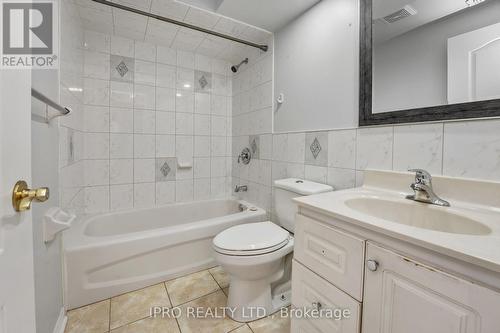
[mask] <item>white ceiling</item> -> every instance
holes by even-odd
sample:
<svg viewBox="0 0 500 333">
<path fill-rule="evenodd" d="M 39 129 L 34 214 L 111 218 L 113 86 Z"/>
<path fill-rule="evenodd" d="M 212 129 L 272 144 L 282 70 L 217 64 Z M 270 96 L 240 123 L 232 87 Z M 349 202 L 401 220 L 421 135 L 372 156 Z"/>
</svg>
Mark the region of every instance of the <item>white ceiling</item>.
<svg viewBox="0 0 500 333">
<path fill-rule="evenodd" d="M 379 44 L 417 28 L 421 26 L 452 14 L 460 10 L 467 8 L 468 6 L 465 0 L 441 0 L 437 1 L 431 0 L 374 0 L 373 5 L 374 35 L 374 43 Z M 389 24 L 378 20 L 401 9 L 408 4 L 419 12 L 414 16 L 408 17 L 395 23 Z M 472 5 L 475 3 L 471 0 L 468 2 Z"/>
<path fill-rule="evenodd" d="M 243 58 L 256 56 L 260 51 L 254 48 L 189 29 L 100 4 L 89 0 L 74 0 L 84 28 L 110 34 L 166 46 L 187 51 L 195 52 L 209 56 L 223 59 L 233 62 L 238 62 Z M 261 44 L 272 44 L 272 33 L 209 11 L 204 10 L 172 0 L 111 0 L 111 1 L 142 10 L 220 32 L 235 37 Z"/>
<path fill-rule="evenodd" d="M 276 32 L 321 0 L 223 0 L 217 9 L 217 13 L 236 19 L 272 32 Z M 210 0 L 202 0 L 205 1 L 212 1 Z"/>
</svg>

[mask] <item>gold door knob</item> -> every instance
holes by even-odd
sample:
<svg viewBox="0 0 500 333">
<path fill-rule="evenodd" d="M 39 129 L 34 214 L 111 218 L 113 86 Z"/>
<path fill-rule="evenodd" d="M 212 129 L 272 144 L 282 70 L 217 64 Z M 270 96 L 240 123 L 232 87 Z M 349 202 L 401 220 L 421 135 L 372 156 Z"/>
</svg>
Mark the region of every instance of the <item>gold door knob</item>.
<svg viewBox="0 0 500 333">
<path fill-rule="evenodd" d="M 15 210 L 19 212 L 25 211 L 30 209 L 32 201 L 43 202 L 49 199 L 49 188 L 43 187 L 36 189 L 29 189 L 25 181 L 19 180 L 15 185 L 13 190 L 12 199 L 12 203 Z"/>
</svg>

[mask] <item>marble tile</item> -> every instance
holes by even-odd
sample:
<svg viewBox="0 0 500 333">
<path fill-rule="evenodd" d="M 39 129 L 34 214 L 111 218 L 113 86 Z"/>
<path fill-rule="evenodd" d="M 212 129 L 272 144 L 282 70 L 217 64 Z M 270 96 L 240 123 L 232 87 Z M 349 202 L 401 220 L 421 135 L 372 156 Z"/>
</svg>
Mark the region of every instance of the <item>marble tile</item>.
<svg viewBox="0 0 500 333">
<path fill-rule="evenodd" d="M 110 101 L 109 99 L 110 95 L 110 86 L 109 81 L 105 80 L 92 79 L 88 78 L 84 80 L 84 104 L 89 105 L 93 105 L 108 106 Z"/>
<path fill-rule="evenodd" d="M 159 111 L 175 111 L 176 99 L 176 93 L 175 89 L 168 88 L 156 87 L 156 110 Z"/>
<path fill-rule="evenodd" d="M 128 158 L 132 158 L 133 156 L 134 143 L 134 139 L 132 134 L 120 134 L 110 133 L 110 158 L 115 159 Z"/>
<path fill-rule="evenodd" d="M 356 171 L 352 169 L 328 168 L 327 184 L 332 186 L 335 190 L 339 190 L 353 188 L 356 186 Z"/>
<path fill-rule="evenodd" d="M 159 63 L 171 65 L 176 65 L 177 58 L 176 55 L 176 50 L 163 46 L 158 45 L 160 46 L 157 46 L 157 62 Z"/>
<path fill-rule="evenodd" d="M 203 93 L 195 93 L 194 112 L 200 114 L 210 114 L 211 110 L 211 95 Z"/>
<path fill-rule="evenodd" d="M 176 306 L 194 299 L 211 293 L 219 289 L 219 287 L 209 271 L 203 271 L 195 273 L 180 278 L 165 282 L 173 306 Z"/>
<path fill-rule="evenodd" d="M 500 181 L 500 120 L 486 120 L 484 121 L 475 121 L 448 123 L 444 125 L 444 144 L 443 173 L 448 176 L 476 178 L 490 180 Z"/>
<path fill-rule="evenodd" d="M 177 51 L 177 66 L 189 69 L 193 69 L 195 66 L 195 55 L 193 52 L 181 51 Z"/>
<path fill-rule="evenodd" d="M 117 36 L 111 36 L 111 54 L 116 55 L 118 55 L 128 57 L 134 57 L 134 42 L 133 40 Z"/>
<path fill-rule="evenodd" d="M 150 85 L 154 86 L 156 79 L 156 63 L 152 62 L 140 60 L 135 60 L 135 67 L 134 82 L 138 84 Z"/>
<path fill-rule="evenodd" d="M 109 158 L 110 146 L 110 137 L 108 133 L 85 133 L 84 138 L 84 153 L 85 158 L 90 159 L 105 159 Z"/>
<path fill-rule="evenodd" d="M 134 87 L 134 108 L 143 109 L 155 110 L 155 87 L 151 86 L 141 85 L 136 84 Z"/>
<path fill-rule="evenodd" d="M 156 45 L 144 42 L 136 41 L 135 42 L 135 58 L 147 61 L 155 62 L 156 60 L 156 51 L 157 53 Z"/>
<path fill-rule="evenodd" d="M 199 114 L 195 114 L 194 119 L 194 131 L 195 135 L 202 135 L 209 136 L 211 132 L 210 128 L 211 123 L 210 116 L 208 115 Z"/>
<path fill-rule="evenodd" d="M 212 116 L 211 119 L 211 132 L 213 136 L 226 136 L 227 134 L 227 126 L 226 117 Z"/>
<path fill-rule="evenodd" d="M 176 88 L 179 90 L 184 90 L 193 91 L 194 89 L 194 71 L 189 69 L 187 69 L 177 68 L 176 77 Z"/>
<path fill-rule="evenodd" d="M 176 134 L 179 135 L 193 135 L 194 129 L 194 115 L 190 113 L 176 113 Z"/>
<path fill-rule="evenodd" d="M 161 317 L 155 318 L 149 317 L 118 328 L 111 331 L 111 333 L 174 333 L 180 333 L 177 323 L 175 318 L 159 318 Z"/>
<path fill-rule="evenodd" d="M 229 286 L 230 280 L 229 275 L 225 273 L 221 266 L 210 268 L 209 271 L 212 275 L 218 284 L 221 288 L 225 288 Z"/>
<path fill-rule="evenodd" d="M 154 182 L 150 183 L 134 184 L 134 208 L 147 208 L 155 206 L 156 198 L 156 194 L 155 196 L 156 191 Z"/>
<path fill-rule="evenodd" d="M 220 96 L 212 94 L 211 97 L 211 114 L 215 115 L 226 116 L 228 115 L 228 98 L 224 96 Z"/>
<path fill-rule="evenodd" d="M 65 331 L 65 333 L 81 333 L 85 332 L 94 333 L 103 333 L 108 331 L 109 327 L 109 323 L 110 299 L 92 304 L 76 309 L 67 312 L 68 319 Z"/>
<path fill-rule="evenodd" d="M 133 110 L 124 108 L 110 108 L 110 127 L 109 129 L 111 133 L 133 133 L 134 127 Z"/>
<path fill-rule="evenodd" d="M 279 311 L 273 315 L 261 319 L 253 322 L 248 323 L 248 325 L 254 333 L 266 333 L 270 332 L 277 333 L 290 333 L 290 317 L 281 317 Z"/>
<path fill-rule="evenodd" d="M 175 139 L 175 135 L 156 135 L 156 157 L 172 157 L 176 156 L 175 152 L 176 146 Z"/>
<path fill-rule="evenodd" d="M 110 186 L 110 210 L 117 210 L 132 209 L 134 205 L 133 198 L 134 193 L 134 189 L 132 184 L 128 184 L 124 185 L 114 185 Z"/>
<path fill-rule="evenodd" d="M 162 182 L 156 183 L 156 204 L 159 205 L 174 203 L 175 201 L 175 189 L 176 191 L 175 185 L 175 181 L 169 181 L 167 182 Z"/>
<path fill-rule="evenodd" d="M 134 103 L 134 88 L 131 83 L 123 82 L 111 81 L 111 93 L 109 102 L 111 107 L 126 108 L 132 108 Z"/>
<path fill-rule="evenodd" d="M 156 134 L 156 112 L 152 110 L 145 110 L 136 109 L 134 112 L 134 133 L 141 134 Z"/>
<path fill-rule="evenodd" d="M 125 184 L 129 184 L 133 183 L 133 159 L 110 159 L 110 184 L 113 185 Z"/>
<path fill-rule="evenodd" d="M 399 171 L 405 171 L 417 168 L 428 170 L 431 174 L 441 174 L 442 170 L 443 136 L 443 123 L 436 124 L 413 125 L 403 126 L 394 126 L 394 146 L 393 150 L 394 170 Z"/>
<path fill-rule="evenodd" d="M 250 135 L 252 136 L 249 136 L 248 148 L 250 149 L 251 153 L 252 159 L 260 159 L 260 136 L 254 135 Z"/>
<path fill-rule="evenodd" d="M 134 159 L 134 183 L 140 183 L 155 182 L 155 159 Z"/>
<path fill-rule="evenodd" d="M 283 162 L 287 160 L 287 152 L 288 150 L 287 145 L 288 135 L 286 134 L 275 134 L 277 135 L 273 135 L 273 144 L 272 148 L 273 154 L 273 160 L 276 161 L 283 161 Z"/>
<path fill-rule="evenodd" d="M 304 163 L 305 159 L 305 133 L 289 133 L 287 140 L 288 140 L 287 145 L 287 162 L 296 163 Z"/>
<path fill-rule="evenodd" d="M 354 169 L 356 162 L 356 129 L 350 130 L 342 130 L 330 131 L 328 134 L 328 167 L 339 168 Z"/>
<path fill-rule="evenodd" d="M 377 127 L 375 128 L 364 128 L 358 129 L 357 136 L 356 159 L 356 170 L 375 169 L 392 170 L 393 164 L 393 127 Z"/>
<path fill-rule="evenodd" d="M 100 106 L 94 106 L 86 105 L 84 107 L 84 111 L 85 131 L 90 132 L 108 132 L 109 130 L 110 115 L 108 107 Z"/>
<path fill-rule="evenodd" d="M 158 64 L 157 66 L 156 79 L 156 85 L 160 87 L 173 88 L 177 87 L 176 86 L 176 68 L 173 66 L 166 65 L 162 64 Z"/>
<path fill-rule="evenodd" d="M 156 115 L 156 134 L 175 134 L 176 123 L 175 118 L 175 113 L 173 112 L 157 112 Z"/>
<path fill-rule="evenodd" d="M 310 132 L 306 133 L 305 144 L 305 163 L 309 165 L 314 165 L 319 166 L 326 167 L 328 163 L 328 132 Z"/>
<path fill-rule="evenodd" d="M 218 332 L 222 333 L 229 332 L 244 325 L 235 321 L 226 316 L 222 318 L 203 318 L 203 319 L 188 317 L 186 314 L 186 307 L 199 307 L 207 309 L 211 308 L 213 312 L 218 308 L 226 306 L 227 302 L 227 298 L 223 292 L 221 290 L 193 301 L 182 306 L 183 310 L 183 315 L 178 320 L 182 333 L 214 333 Z"/>
<path fill-rule="evenodd" d="M 86 51 L 84 55 L 84 76 L 86 77 L 106 80 L 109 79 L 110 67 L 110 58 L 109 54 L 93 52 Z"/>
<path fill-rule="evenodd" d="M 202 179 L 194 179 L 194 200 L 206 200 L 210 199 L 211 195 L 211 183 L 210 178 L 206 178 Z"/>
<path fill-rule="evenodd" d="M 100 213 L 105 212 L 109 210 L 109 186 L 94 186 L 92 187 L 86 187 L 84 191 L 84 201 L 85 213 L 91 214 L 96 213 Z"/>
<path fill-rule="evenodd" d="M 187 179 L 185 180 L 177 180 L 176 183 L 176 202 L 188 202 L 193 200 L 194 195 L 193 190 L 194 192 L 194 184 L 193 179 Z"/>
<path fill-rule="evenodd" d="M 310 165 L 305 165 L 305 179 L 314 182 L 325 184 L 327 183 L 327 179 L 328 171 L 327 167 L 316 166 Z"/>
<path fill-rule="evenodd" d="M 185 91 L 177 90 L 176 93 L 176 112 L 191 113 L 195 112 L 194 111 L 194 95 L 193 93 L 189 91 Z"/>
<path fill-rule="evenodd" d="M 151 158 L 155 157 L 156 153 L 155 135 L 145 134 L 135 134 L 134 137 L 134 158 Z"/>
<path fill-rule="evenodd" d="M 110 328 L 113 329 L 149 316 L 150 314 L 150 308 L 153 306 L 164 306 L 169 307 L 171 306 L 167 292 L 163 283 L 115 297 L 111 298 Z"/>
</svg>

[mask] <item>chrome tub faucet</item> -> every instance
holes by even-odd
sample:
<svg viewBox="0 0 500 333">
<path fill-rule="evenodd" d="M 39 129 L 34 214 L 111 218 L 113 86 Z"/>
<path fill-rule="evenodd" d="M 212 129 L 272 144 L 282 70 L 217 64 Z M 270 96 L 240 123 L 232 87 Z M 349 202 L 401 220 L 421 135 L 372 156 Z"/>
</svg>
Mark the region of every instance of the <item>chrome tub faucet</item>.
<svg viewBox="0 0 500 333">
<path fill-rule="evenodd" d="M 234 192 L 238 193 L 239 192 L 247 192 L 248 188 L 246 185 L 236 185 Z"/>
<path fill-rule="evenodd" d="M 407 195 L 406 199 L 445 207 L 449 207 L 450 203 L 438 197 L 434 192 L 432 186 L 432 178 L 429 172 L 425 170 L 419 169 L 410 169 L 409 172 L 415 172 L 415 182 L 410 185 L 411 189 L 413 189 L 415 193 L 412 195 Z"/>
</svg>

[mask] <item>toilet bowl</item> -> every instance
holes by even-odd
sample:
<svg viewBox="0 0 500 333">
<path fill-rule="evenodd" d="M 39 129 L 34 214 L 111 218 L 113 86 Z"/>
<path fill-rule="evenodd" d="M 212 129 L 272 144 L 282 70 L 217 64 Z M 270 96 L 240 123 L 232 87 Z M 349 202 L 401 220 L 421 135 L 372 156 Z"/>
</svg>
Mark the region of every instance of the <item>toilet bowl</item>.
<svg viewBox="0 0 500 333">
<path fill-rule="evenodd" d="M 298 179 L 283 179 L 275 182 L 275 203 L 276 219 L 280 225 L 269 221 L 238 225 L 223 231 L 214 238 L 213 245 L 215 259 L 230 277 L 230 283 L 227 306 L 229 316 L 233 319 L 240 322 L 249 322 L 269 315 L 290 304 L 291 294 L 291 267 L 294 242 L 293 234 L 296 209 L 292 199 L 296 197 L 332 191 L 332 187 Z"/>
</svg>

